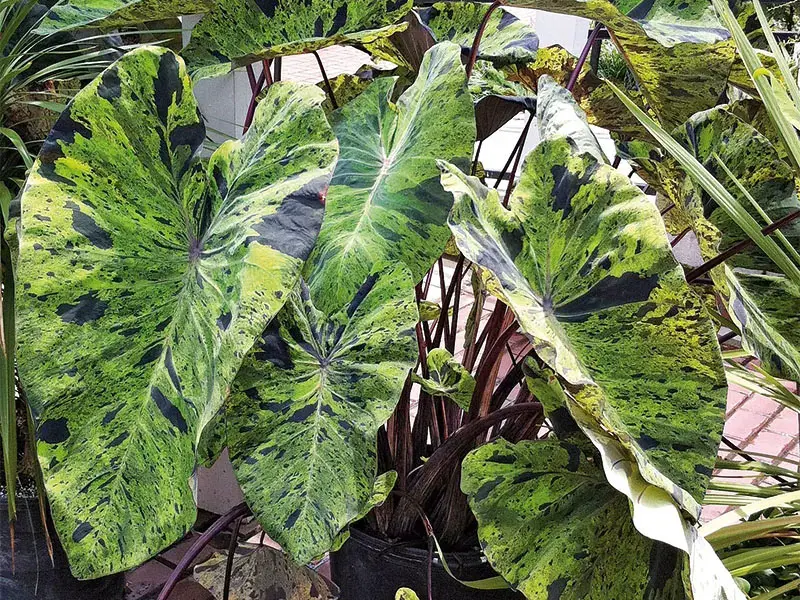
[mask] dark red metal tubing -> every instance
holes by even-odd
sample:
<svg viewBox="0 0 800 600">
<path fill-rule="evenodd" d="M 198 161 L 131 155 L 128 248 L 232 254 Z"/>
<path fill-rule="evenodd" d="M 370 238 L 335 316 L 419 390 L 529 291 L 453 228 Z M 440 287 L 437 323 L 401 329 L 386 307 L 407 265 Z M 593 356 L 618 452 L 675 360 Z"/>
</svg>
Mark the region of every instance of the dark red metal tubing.
<svg viewBox="0 0 800 600">
<path fill-rule="evenodd" d="M 252 65 L 251 63 L 246 66 L 246 71 L 251 89 L 251 93 L 255 91 L 257 83 Z"/>
<path fill-rule="evenodd" d="M 500 0 L 495 0 L 489 8 L 482 21 L 474 40 L 466 67 L 466 73 L 467 79 L 469 79 L 477 59 L 478 51 L 483 34 L 490 18 L 492 14 L 497 8 L 504 3 Z"/>
<path fill-rule="evenodd" d="M 573 72 L 567 85 L 567 90 L 571 92 L 576 84 L 582 69 L 590 53 L 591 49 L 596 42 L 600 31 L 604 27 L 598 23 L 589 37 L 584 47 Z"/>
<path fill-rule="evenodd" d="M 687 282 L 691 283 L 703 275 L 721 264 L 725 261 L 748 248 L 754 244 L 753 240 L 748 238 L 736 244 L 724 252 L 689 272 L 686 276 Z M 800 210 L 789 214 L 761 230 L 762 235 L 769 235 L 781 228 L 791 223 L 800 218 Z"/>
<path fill-rule="evenodd" d="M 243 134 L 246 133 L 252 123 L 257 102 L 257 97 L 260 93 L 266 79 L 266 69 L 264 69 L 260 75 L 253 90 L 250 102 L 243 126 Z"/>
<path fill-rule="evenodd" d="M 221 532 L 231 523 L 237 519 L 249 513 L 249 509 L 245 503 L 236 506 L 227 513 L 215 521 L 196 541 L 181 559 L 170 575 L 159 593 L 158 600 L 167 600 L 185 571 L 214 537 Z"/>
</svg>

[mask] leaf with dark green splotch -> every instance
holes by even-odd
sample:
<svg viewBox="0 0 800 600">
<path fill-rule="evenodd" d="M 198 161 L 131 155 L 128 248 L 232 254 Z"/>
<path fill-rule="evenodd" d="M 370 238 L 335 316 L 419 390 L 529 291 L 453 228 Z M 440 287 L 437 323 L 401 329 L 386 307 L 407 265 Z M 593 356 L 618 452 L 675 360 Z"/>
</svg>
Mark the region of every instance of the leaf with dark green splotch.
<svg viewBox="0 0 800 600">
<path fill-rule="evenodd" d="M 492 566 L 510 583 L 532 600 L 555 598 L 562 600 L 633 600 L 641 598 L 680 600 L 687 598 L 682 579 L 684 556 L 682 552 L 663 543 L 653 541 L 638 533 L 631 520 L 628 499 L 607 483 L 599 466 L 589 461 L 579 448 L 568 443 L 549 440 L 511 444 L 501 439 L 472 451 L 463 461 L 461 486 L 478 521 L 478 532 L 484 552 Z"/>
<path fill-rule="evenodd" d="M 415 282 L 419 281 L 441 254 L 450 236 L 446 221 L 453 197 L 443 190 L 439 181 L 436 159 L 449 156 L 466 169 L 476 140 L 473 110 L 458 46 L 445 41 L 427 52 L 418 79 L 394 104 L 391 100 L 395 78 L 379 78 L 363 93 L 333 116 L 335 133 L 340 143 L 340 156 L 326 200 L 326 213 L 319 239 L 304 271 L 315 305 L 326 313 L 350 299 L 377 262 L 404 263 L 409 269 Z"/>
<path fill-rule="evenodd" d="M 469 89 L 475 104 L 475 115 L 477 130 L 477 140 L 483 141 L 498 130 L 515 116 L 525 110 L 535 114 L 536 108 L 536 99 L 534 94 L 521 84 L 507 79 L 505 75 L 486 61 L 478 61 L 475 65 L 469 81 Z"/>
<path fill-rule="evenodd" d="M 225 409 L 225 425 L 230 456 L 247 502 L 264 528 L 297 562 L 305 562 L 329 550 L 339 532 L 376 503 L 374 485 L 377 467 L 376 452 L 376 432 L 393 411 L 410 370 L 416 362 L 417 348 L 414 330 L 418 318 L 413 280 L 402 265 L 394 269 L 377 268 L 329 318 L 314 306 L 305 285 L 291 295 L 285 307 L 261 335 L 240 370 Z"/>
<path fill-rule="evenodd" d="M 449 222 L 464 257 L 489 271 L 488 288 L 513 310 L 523 330 L 532 340 L 537 354 L 575 388 L 576 401 L 600 423 L 619 438 L 636 458 L 646 479 L 669 492 L 690 513 L 697 514 L 721 437 L 726 397 L 726 384 L 713 324 L 683 278 L 682 270 L 674 260 L 658 210 L 629 180 L 599 159 L 603 155 L 570 95 L 546 76 L 540 80 L 538 115 L 544 142 L 526 158 L 520 181 L 506 210 L 501 204 L 497 192 L 445 164 L 442 183 L 457 196 Z"/>
<path fill-rule="evenodd" d="M 464 410 L 468 410 L 476 384 L 475 379 L 463 365 L 446 349 L 436 348 L 429 353 L 426 360 L 429 376 L 425 378 L 414 375 L 414 381 L 419 384 L 423 390 L 433 396 L 443 396 L 452 400 Z"/>
<path fill-rule="evenodd" d="M 95 27 L 101 26 L 111 28 L 173 18 L 188 15 L 204 13 L 214 5 L 213 0 L 70 0 L 54 5 L 37 30 L 40 34 L 50 34 L 54 32 L 90 26 Z"/>
<path fill-rule="evenodd" d="M 719 163 L 721 161 L 773 222 L 800 209 L 793 171 L 766 137 L 724 107 L 719 107 L 696 115 L 675 132 L 675 136 L 733 194 L 758 222 L 765 226 L 766 222 Z M 717 287 L 727 299 L 729 312 L 741 327 L 745 347 L 756 354 L 772 374 L 793 379 L 800 377 L 800 336 L 797 326 L 798 291 L 759 248 L 752 246 L 728 260 L 725 266 L 712 271 L 711 275 Z M 708 260 L 748 237 L 718 205 L 668 158 L 658 168 L 676 207 L 694 229 L 704 259 Z M 781 228 L 781 233 L 792 247 L 800 248 L 800 220 Z"/>
<path fill-rule="evenodd" d="M 325 96 L 316 87 L 286 83 L 275 86 L 256 112 L 253 126 L 243 140 L 226 142 L 212 155 L 207 172 L 198 156 L 206 133 L 184 65 L 170 50 L 146 47 L 126 55 L 76 95 L 45 142 L 22 197 L 22 232 L 18 271 L 19 372 L 37 421 L 38 450 L 56 528 L 76 576 L 88 578 L 134 567 L 184 535 L 194 522 L 196 511 L 189 482 L 195 467 L 196 439 L 221 404 L 245 353 L 294 287 L 322 220 L 324 194 L 336 157 L 336 143 L 320 105 Z"/>
<path fill-rule="evenodd" d="M 478 51 L 478 58 L 500 65 L 528 61 L 534 58 L 539 45 L 539 40 L 533 28 L 503 8 L 498 8 L 492 14 L 486 24 Z M 464 2 L 438 2 L 430 6 L 417 9 L 422 23 L 428 27 L 437 41 L 449 40 L 460 45 L 464 54 L 469 54 L 478 31 L 490 6 L 486 3 Z"/>
<path fill-rule="evenodd" d="M 506 5 L 539 9 L 584 17 L 603 23 L 612 34 L 612 38 L 626 59 L 648 104 L 665 124 L 673 127 L 682 123 L 694 113 L 715 106 L 726 89 L 728 77 L 734 61 L 735 49 L 728 32 L 719 21 L 710 2 L 706 0 L 571 0 L 507 0 Z"/>
<path fill-rule="evenodd" d="M 194 28 L 189 45 L 182 51 L 194 79 L 217 76 L 262 59 L 309 52 L 337 44 L 364 44 L 390 35 L 405 28 L 405 24 L 393 25 L 411 9 L 411 0 L 307 0 L 301 3 L 296 0 L 220 0 Z"/>
</svg>

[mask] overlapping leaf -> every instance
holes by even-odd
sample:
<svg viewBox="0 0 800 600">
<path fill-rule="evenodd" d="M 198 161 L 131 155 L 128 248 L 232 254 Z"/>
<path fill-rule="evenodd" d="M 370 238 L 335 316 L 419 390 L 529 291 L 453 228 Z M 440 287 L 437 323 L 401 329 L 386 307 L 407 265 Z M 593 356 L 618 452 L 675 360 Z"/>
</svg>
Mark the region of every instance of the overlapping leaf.
<svg viewBox="0 0 800 600">
<path fill-rule="evenodd" d="M 642 536 L 631 521 L 627 498 L 608 484 L 600 467 L 589 460 L 578 447 L 569 443 L 549 440 L 511 444 L 502 439 L 478 448 L 465 458 L 462 468 L 462 488 L 478 521 L 483 550 L 493 567 L 530 599 L 557 598 L 561 600 L 600 599 L 631 600 L 641 598 L 680 600 L 687 598 L 682 579 L 684 560 L 680 550 Z"/>
<path fill-rule="evenodd" d="M 722 429 L 726 394 L 725 381 L 714 329 L 698 299 L 689 290 L 679 266 L 674 261 L 658 211 L 632 183 L 601 160 L 602 152 L 570 95 L 545 76 L 539 87 L 539 119 L 544 142 L 529 155 L 508 209 L 503 207 L 496 192 L 444 164 L 443 185 L 457 196 L 450 221 L 458 246 L 467 258 L 490 272 L 488 287 L 514 311 L 523 330 L 532 338 L 538 355 L 575 388 L 575 397 L 584 410 L 622 441 L 637 461 L 645 479 L 669 492 L 679 504 L 695 515 L 711 472 Z"/>
<path fill-rule="evenodd" d="M 608 28 L 614 41 L 625 57 L 649 105 L 664 123 L 674 126 L 681 124 L 694 113 L 713 107 L 724 92 L 734 59 L 734 47 L 727 32 L 717 18 L 711 3 L 706 0 L 597 0 L 589 2 L 585 0 L 507 0 L 506 5 L 533 8 L 579 16 L 601 22 Z"/>
<path fill-rule="evenodd" d="M 43 34 L 89 26 L 116 27 L 166 19 L 187 15 L 203 13 L 210 9 L 214 4 L 213 0 L 70 0 L 55 4 L 37 30 Z"/>
<path fill-rule="evenodd" d="M 280 315 L 266 328 L 242 366 L 225 409 L 227 440 L 232 461 L 249 506 L 269 534 L 298 562 L 306 562 L 330 549 L 340 530 L 374 505 L 377 430 L 391 415 L 417 354 L 414 328 L 418 318 L 412 279 L 402 264 L 395 269 L 380 268 L 368 275 L 352 296 L 328 317 L 315 308 L 305 285 L 292 294 Z M 390 490 L 384 488 L 380 502 Z"/>
<path fill-rule="evenodd" d="M 334 115 L 334 129 L 342 150 L 326 200 L 326 213 L 319 239 L 304 271 L 315 305 L 326 313 L 348 302 L 377 262 L 402 262 L 408 267 L 415 282 L 419 281 L 442 252 L 450 236 L 446 221 L 453 197 L 443 190 L 439 181 L 436 160 L 440 158 L 452 159 L 466 168 L 472 153 L 475 137 L 473 110 L 458 46 L 445 41 L 426 52 L 418 79 L 395 103 L 391 101 L 395 78 L 379 78 L 364 92 Z"/>
<path fill-rule="evenodd" d="M 487 21 L 478 52 L 478 58 L 489 61 L 497 65 L 529 61 L 535 57 L 539 44 L 538 36 L 531 27 L 503 8 L 494 11 Z M 421 21 L 431 32 L 437 41 L 449 40 L 460 45 L 463 53 L 469 54 L 478 31 L 490 6 L 488 3 L 465 2 L 437 2 L 430 6 L 418 9 Z"/>
<path fill-rule="evenodd" d="M 315 239 L 323 211 L 321 200 L 336 158 L 336 142 L 319 105 L 325 97 L 315 86 L 277 84 L 257 111 L 252 129 L 242 141 L 224 143 L 211 158 L 207 174 L 197 155 L 206 134 L 183 62 L 166 49 L 146 48 L 129 53 L 80 92 L 62 114 L 43 147 L 22 199 L 22 235 L 18 271 L 19 371 L 37 420 L 38 450 L 56 527 L 77 577 L 93 577 L 133 567 L 181 537 L 193 523 L 196 512 L 189 484 L 195 465 L 195 444 L 204 426 L 221 405 L 241 361 L 266 323 L 282 306 Z"/>
<path fill-rule="evenodd" d="M 743 187 L 772 223 L 800 209 L 793 171 L 766 137 L 722 106 L 694 116 L 676 132 L 676 136 L 741 202 L 763 227 L 768 224 L 742 192 Z M 716 283 L 728 295 L 730 315 L 738 321 L 742 331 L 744 344 L 760 358 L 772 373 L 790 378 L 800 377 L 800 333 L 797 326 L 798 289 L 777 268 L 763 252 L 754 246 L 729 259 L 725 267 L 711 273 Z M 704 258 L 708 260 L 748 237 L 720 207 L 677 167 L 667 170 L 673 162 L 669 159 L 655 166 L 661 176 L 666 190 L 671 191 L 676 208 L 695 232 Z M 800 222 L 796 221 L 780 229 L 785 239 L 794 249 L 800 247 Z"/>
<path fill-rule="evenodd" d="M 195 27 L 189 44 L 182 53 L 195 79 L 224 74 L 235 68 L 246 65 L 261 59 L 308 52 L 337 44 L 365 44 L 389 35 L 405 28 L 405 24 L 394 25 L 411 9 L 411 0 L 308 0 L 302 3 L 295 0 L 220 0 Z"/>
<path fill-rule="evenodd" d="M 536 109 L 536 101 L 535 94 L 527 89 L 520 83 L 508 80 L 503 73 L 495 68 L 488 61 L 478 61 L 475 65 L 469 81 L 469 88 L 475 104 L 475 116 L 478 140 L 484 140 L 494 133 L 519 113 L 526 110 L 534 113 Z"/>
</svg>

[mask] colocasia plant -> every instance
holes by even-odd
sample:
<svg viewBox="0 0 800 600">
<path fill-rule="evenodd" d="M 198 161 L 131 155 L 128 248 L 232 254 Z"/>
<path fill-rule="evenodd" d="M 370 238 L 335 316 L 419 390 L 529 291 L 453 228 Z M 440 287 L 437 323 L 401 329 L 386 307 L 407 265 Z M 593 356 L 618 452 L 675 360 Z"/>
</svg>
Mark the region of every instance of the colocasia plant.
<svg viewBox="0 0 800 600">
<path fill-rule="evenodd" d="M 729 30 L 753 24 L 748 6 L 734 15 L 724 2 L 509 0 L 505 3 L 439 2 L 412 9 L 411 1 L 316 2 L 229 0 L 167 2 L 74 0 L 55 6 L 41 24 L 41 33 L 90 27 L 118 27 L 187 14 L 204 13 L 182 53 L 151 46 L 128 53 L 78 93 L 49 133 L 21 195 L 21 218 L 9 238 L 14 249 L 19 376 L 36 424 L 38 456 L 53 520 L 76 577 L 91 578 L 132 568 L 182 538 L 196 520 L 191 480 L 199 464 L 211 464 L 226 448 L 250 511 L 295 562 L 304 563 L 344 544 L 351 525 L 393 541 L 435 543 L 450 551 L 480 546 L 502 581 L 532 599 L 737 599 L 745 597 L 697 527 L 724 426 L 727 381 L 717 331 L 734 317 L 745 343 L 766 365 L 791 368 L 796 355 L 783 302 L 796 274 L 770 235 L 796 200 L 793 175 L 781 152 L 792 143 L 774 146 L 737 117 L 746 107 L 714 108 L 730 84 L 748 86 Z M 625 95 L 586 67 L 559 48 L 540 48 L 535 32 L 499 4 L 588 16 L 609 30 L 638 88 Z M 242 136 L 202 157 L 205 126 L 192 92 L 193 81 L 246 66 L 254 93 Z M 397 66 L 387 70 L 372 65 L 315 86 L 280 81 L 280 56 L 314 51 L 333 44 L 350 44 Z M 668 232 L 676 215 L 691 220 L 706 259 L 752 238 L 757 245 L 711 275 L 725 311 L 674 258 Z M 652 200 L 609 162 L 588 123 L 614 130 L 638 168 L 676 206 L 666 220 Z M 501 173 L 487 172 L 480 163 L 481 142 L 521 111 L 528 123 Z M 704 181 L 679 153 L 721 169 L 756 205 L 742 213 L 723 196 L 703 196 Z M 524 141 L 535 116 L 541 142 L 523 161 Z M 458 305 L 468 286 L 475 300 L 467 315 Z M 789 271 L 753 275 L 771 260 Z M 751 225 L 760 206 L 773 230 Z M 794 252 L 795 237 L 788 230 L 778 241 Z M 688 121 L 675 141 L 661 133 Z M 758 89 L 768 75 L 751 73 Z M 675 162 L 658 152 L 676 150 Z"/>
</svg>

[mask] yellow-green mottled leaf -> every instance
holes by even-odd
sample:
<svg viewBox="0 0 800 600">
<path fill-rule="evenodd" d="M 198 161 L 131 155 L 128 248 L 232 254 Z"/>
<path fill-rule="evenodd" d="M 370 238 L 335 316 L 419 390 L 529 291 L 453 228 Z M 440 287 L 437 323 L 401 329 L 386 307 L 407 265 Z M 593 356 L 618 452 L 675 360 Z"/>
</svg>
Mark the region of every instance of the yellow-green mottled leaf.
<svg viewBox="0 0 800 600">
<path fill-rule="evenodd" d="M 401 265 L 393 269 L 377 268 L 339 309 L 327 316 L 314 306 L 305 285 L 291 294 L 286 306 L 262 333 L 239 372 L 226 405 L 224 423 L 231 459 L 246 500 L 263 527 L 297 562 L 305 562 L 330 550 L 341 530 L 385 499 L 397 475 L 393 473 L 377 478 L 376 442 L 377 430 L 391 415 L 418 352 L 414 330 L 418 318 L 413 283 L 406 269 Z"/>
<path fill-rule="evenodd" d="M 625 57 L 648 104 L 663 122 L 673 127 L 682 123 L 693 114 L 716 105 L 725 90 L 735 55 L 734 46 L 727 31 L 719 21 L 710 2 L 705 0 L 506 0 L 508 6 L 526 7 L 579 16 L 601 22 L 612 34 L 613 40 Z"/>
<path fill-rule="evenodd" d="M 449 222 L 464 257 L 489 271 L 488 288 L 512 309 L 541 359 L 573 386 L 577 403 L 623 442 L 636 458 L 645 479 L 669 492 L 681 506 L 696 516 L 713 465 L 722 430 L 727 386 L 714 328 L 698 298 L 691 292 L 672 254 L 658 210 L 629 180 L 601 160 L 603 155 L 573 100 L 548 77 L 540 79 L 538 117 L 543 141 L 526 159 L 520 181 L 506 209 L 495 192 L 449 165 L 443 165 L 443 183 L 457 198 Z"/>
<path fill-rule="evenodd" d="M 188 15 L 203 13 L 212 8 L 214 0 L 69 0 L 65 2 L 55 3 L 41 23 L 36 32 L 47 35 L 57 31 L 67 30 L 89 26 L 94 27 L 101 26 L 111 28 L 144 23 L 150 21 L 158 21 Z"/>
<path fill-rule="evenodd" d="M 425 391 L 433 396 L 443 396 L 452 400 L 464 410 L 468 410 L 476 384 L 475 379 L 463 365 L 446 349 L 436 348 L 429 353 L 426 360 L 429 373 L 427 379 L 415 375 L 414 379 Z"/>
<path fill-rule="evenodd" d="M 608 484 L 600 467 L 586 457 L 579 448 L 569 443 L 549 440 L 511 444 L 501 439 L 472 451 L 463 461 L 461 486 L 478 521 L 478 532 L 484 552 L 492 565 L 506 580 L 532 600 L 548 598 L 564 600 L 637 600 L 644 598 L 663 600 L 683 600 L 688 598 L 683 585 L 684 555 L 679 550 L 641 535 L 633 526 L 627 499 Z"/>
<path fill-rule="evenodd" d="M 326 313 L 348 301 L 377 263 L 405 263 L 417 283 L 441 254 L 450 236 L 446 221 L 453 197 L 440 186 L 436 159 L 452 159 L 467 169 L 475 141 L 473 110 L 458 46 L 445 41 L 427 52 L 416 81 L 395 103 L 391 100 L 395 83 L 394 77 L 379 78 L 357 98 L 334 115 L 334 131 L 340 143 L 341 152 L 326 200 L 326 212 L 319 239 L 304 271 L 315 305 Z"/>
<path fill-rule="evenodd" d="M 366 44 L 406 28 L 406 24 L 393 25 L 411 9 L 411 0 L 271 0 L 219 0 L 194 28 L 189 44 L 182 53 L 195 79 L 225 74 L 231 70 L 260 60 L 280 56 L 305 53 L 338 44 Z"/>
<path fill-rule="evenodd" d="M 38 454 L 57 531 L 76 577 L 90 578 L 134 567 L 183 536 L 194 522 L 196 511 L 189 482 L 195 467 L 196 444 L 206 424 L 222 404 L 239 365 L 258 334 L 283 305 L 312 246 L 322 218 L 322 198 L 336 158 L 336 142 L 320 106 L 325 96 L 316 87 L 287 83 L 276 85 L 256 112 L 253 126 L 243 140 L 222 144 L 205 169 L 198 156 L 206 133 L 183 62 L 167 49 L 144 47 L 126 55 L 81 91 L 62 114 L 44 144 L 23 194 L 17 294 L 20 376 L 37 422 Z"/>
</svg>

